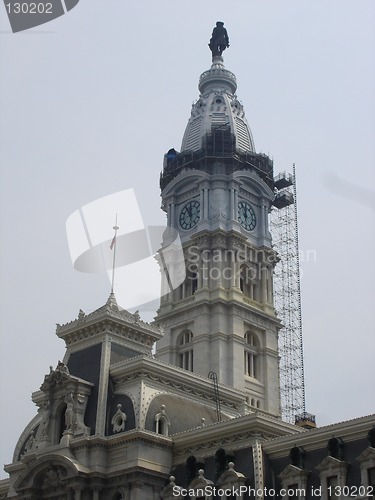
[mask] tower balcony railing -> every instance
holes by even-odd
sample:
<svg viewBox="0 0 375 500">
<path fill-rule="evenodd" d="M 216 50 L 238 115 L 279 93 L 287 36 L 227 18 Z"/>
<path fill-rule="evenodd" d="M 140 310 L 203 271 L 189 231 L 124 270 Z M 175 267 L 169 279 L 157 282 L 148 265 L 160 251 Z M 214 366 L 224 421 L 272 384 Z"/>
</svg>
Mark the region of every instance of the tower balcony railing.
<svg viewBox="0 0 375 500">
<path fill-rule="evenodd" d="M 274 188 L 273 169 L 273 162 L 267 155 L 248 151 L 244 152 L 237 149 L 235 143 L 235 137 L 230 133 L 226 127 L 219 127 L 214 129 L 202 139 L 202 148 L 197 151 L 184 151 L 179 153 L 171 149 L 165 156 L 163 171 L 160 177 L 160 186 L 163 190 L 168 183 L 172 181 L 183 169 L 200 170 L 208 173 L 212 173 L 214 164 L 219 160 L 226 174 L 242 170 L 253 171 L 272 189 Z"/>
</svg>

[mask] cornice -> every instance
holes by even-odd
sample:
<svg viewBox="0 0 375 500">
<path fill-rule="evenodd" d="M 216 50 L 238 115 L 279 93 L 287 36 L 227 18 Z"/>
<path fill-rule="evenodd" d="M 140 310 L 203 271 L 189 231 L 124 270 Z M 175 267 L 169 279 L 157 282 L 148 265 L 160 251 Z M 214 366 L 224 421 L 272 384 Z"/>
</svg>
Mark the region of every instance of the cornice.
<svg viewBox="0 0 375 500">
<path fill-rule="evenodd" d="M 234 297 L 232 289 L 220 289 L 219 291 L 217 289 L 209 291 L 211 299 L 206 296 L 201 298 L 199 291 L 186 302 L 177 302 L 172 309 L 166 312 L 160 311 L 158 321 L 167 328 L 171 323 L 175 327 L 195 318 L 205 313 L 204 308 L 209 308 L 221 303 L 226 307 L 231 307 L 235 308 L 234 314 L 244 320 L 258 327 L 263 330 L 270 329 L 281 329 L 281 321 L 276 316 L 268 314 L 261 309 L 252 304 L 248 304 Z"/>
<path fill-rule="evenodd" d="M 103 448 L 107 449 L 118 448 L 133 442 L 148 444 L 167 449 L 171 449 L 173 445 L 173 439 L 169 437 L 155 433 L 155 432 L 137 429 L 132 429 L 115 435 L 106 437 L 94 436 L 90 436 L 73 440 L 70 442 L 70 447 L 75 450 L 88 448 Z"/>
<path fill-rule="evenodd" d="M 270 439 L 287 434 L 292 435 L 295 440 L 295 435 L 301 433 L 301 429 L 286 423 L 274 417 L 258 412 L 252 414 L 213 424 L 177 434 L 173 434 L 174 446 L 175 463 L 182 463 L 188 455 L 196 454 L 200 457 L 210 456 L 220 447 L 228 448 L 232 451 L 250 447 L 255 440 L 266 442 Z"/>
<path fill-rule="evenodd" d="M 375 414 L 333 424 L 318 428 L 306 430 L 298 437 L 298 445 L 303 447 L 306 451 L 315 450 L 326 446 L 329 439 L 334 435 L 341 438 L 344 442 L 348 442 L 366 438 L 368 432 L 375 423 Z M 278 458 L 284 456 L 289 453 L 291 447 L 297 443 L 294 437 L 283 436 L 269 441 L 264 444 L 264 450 L 271 458 Z"/>
<path fill-rule="evenodd" d="M 205 377 L 170 364 L 156 359 L 144 356 L 139 356 L 111 366 L 110 373 L 116 389 L 122 385 L 137 378 L 150 380 L 166 387 L 169 391 L 172 387 L 181 393 L 192 396 L 198 397 L 211 403 L 215 400 L 214 388 L 212 382 Z M 239 407 L 246 400 L 246 393 L 223 384 L 219 384 L 221 404 L 229 409 L 239 411 Z"/>
<path fill-rule="evenodd" d="M 72 326 L 62 327 L 57 326 L 57 335 L 65 341 L 67 347 L 93 345 L 102 341 L 104 335 L 109 335 L 114 339 L 125 340 L 130 342 L 129 346 L 139 346 L 146 350 L 151 348 L 154 342 L 162 337 L 162 333 L 156 334 L 151 332 L 140 324 L 131 324 L 119 321 L 119 319 L 107 317 L 101 319 L 97 318 L 86 324 L 80 325 L 76 324 Z"/>
<path fill-rule="evenodd" d="M 78 318 L 63 325 L 57 324 L 55 334 L 66 341 L 70 339 L 69 335 L 75 337 L 80 340 L 93 336 L 98 328 L 104 325 L 108 326 L 108 328 L 116 326 L 118 330 L 115 332 L 121 336 L 121 331 L 135 332 L 140 333 L 146 338 L 152 340 L 151 344 L 162 337 L 163 333 L 162 328 L 156 324 L 152 324 L 142 321 L 138 313 L 132 314 L 123 309 L 119 309 L 111 297 L 106 304 L 95 311 L 86 315 L 81 309 L 78 315 Z"/>
</svg>

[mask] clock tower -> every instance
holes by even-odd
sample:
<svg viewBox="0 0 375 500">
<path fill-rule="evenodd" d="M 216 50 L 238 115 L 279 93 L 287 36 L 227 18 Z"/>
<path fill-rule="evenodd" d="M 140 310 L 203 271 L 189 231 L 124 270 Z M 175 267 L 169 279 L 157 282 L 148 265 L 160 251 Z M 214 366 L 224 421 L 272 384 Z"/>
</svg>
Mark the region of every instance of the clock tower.
<svg viewBox="0 0 375 500">
<path fill-rule="evenodd" d="M 280 410 L 277 336 L 280 323 L 275 314 L 273 303 L 273 270 L 278 258 L 272 247 L 268 223 L 268 215 L 274 198 L 273 183 L 273 163 L 267 156 L 256 152 L 252 135 L 241 103 L 236 95 L 237 85 L 235 75 L 225 68 L 222 53 L 229 42 L 223 23 L 217 23 L 209 45 L 212 52 L 212 66 L 199 77 L 199 97 L 193 106 L 183 138 L 180 153 L 171 148 L 166 155 L 160 181 L 163 210 L 167 213 L 168 225 L 179 232 L 184 251 L 186 279 L 177 289 L 171 289 L 162 297 L 157 319 L 165 328 L 164 337 L 157 342 L 156 358 L 206 377 L 212 371 L 216 373 L 218 382 L 233 387 L 246 394 L 247 412 L 256 407 L 279 416 Z M 176 273 L 181 272 L 176 264 Z M 164 290 L 169 288 L 164 282 Z"/>
</svg>

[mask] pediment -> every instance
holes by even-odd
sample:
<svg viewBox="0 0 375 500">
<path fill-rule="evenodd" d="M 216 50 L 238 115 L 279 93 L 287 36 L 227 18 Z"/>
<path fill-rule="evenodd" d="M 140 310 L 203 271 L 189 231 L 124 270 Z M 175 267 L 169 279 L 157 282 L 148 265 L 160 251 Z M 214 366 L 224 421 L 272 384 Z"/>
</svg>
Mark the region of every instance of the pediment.
<svg viewBox="0 0 375 500">
<path fill-rule="evenodd" d="M 278 476 L 283 482 L 285 481 L 298 479 L 304 476 L 308 476 L 309 471 L 302 469 L 291 464 L 289 464 Z"/>
<path fill-rule="evenodd" d="M 18 492 L 27 488 L 43 488 L 60 484 L 64 481 L 65 478 L 77 476 L 79 472 L 83 472 L 82 467 L 69 458 L 65 456 L 54 454 L 49 454 L 37 459 L 29 465 L 16 481 L 14 486 L 16 491 Z"/>
<path fill-rule="evenodd" d="M 375 448 L 369 446 L 369 447 L 364 450 L 356 459 L 360 464 L 365 462 L 374 460 L 375 462 Z"/>
<path fill-rule="evenodd" d="M 320 464 L 315 467 L 320 471 L 329 471 L 336 472 L 338 471 L 346 468 L 348 464 L 347 462 L 339 460 L 331 456 L 327 456 Z"/>
</svg>

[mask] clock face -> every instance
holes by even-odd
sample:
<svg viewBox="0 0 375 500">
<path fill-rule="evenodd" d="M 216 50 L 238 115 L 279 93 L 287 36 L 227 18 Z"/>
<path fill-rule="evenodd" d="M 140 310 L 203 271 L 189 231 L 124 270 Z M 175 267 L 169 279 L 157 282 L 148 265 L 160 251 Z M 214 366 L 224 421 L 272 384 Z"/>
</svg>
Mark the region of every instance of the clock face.
<svg viewBox="0 0 375 500">
<path fill-rule="evenodd" d="M 238 219 L 243 228 L 249 231 L 253 230 L 255 228 L 256 224 L 256 216 L 254 211 L 250 204 L 246 202 L 242 201 L 238 203 Z"/>
<path fill-rule="evenodd" d="M 179 221 L 181 228 L 187 230 L 193 228 L 198 222 L 200 218 L 200 204 L 197 200 L 192 200 L 185 205 L 181 211 Z"/>
</svg>

